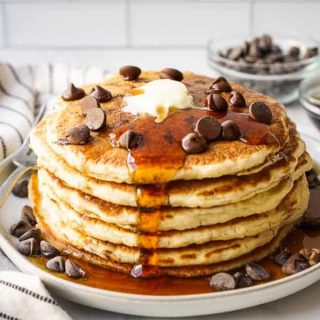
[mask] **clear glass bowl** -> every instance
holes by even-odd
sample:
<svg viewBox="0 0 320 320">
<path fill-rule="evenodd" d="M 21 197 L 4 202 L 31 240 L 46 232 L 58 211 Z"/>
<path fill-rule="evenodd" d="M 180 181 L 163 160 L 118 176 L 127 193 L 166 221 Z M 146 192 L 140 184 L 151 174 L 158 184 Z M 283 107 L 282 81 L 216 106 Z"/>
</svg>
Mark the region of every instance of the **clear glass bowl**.
<svg viewBox="0 0 320 320">
<path fill-rule="evenodd" d="M 246 62 L 230 60 L 220 56 L 219 52 L 225 52 L 230 48 L 238 47 L 242 45 L 246 39 L 237 38 L 231 39 L 223 39 L 213 38 L 208 42 L 207 49 L 207 56 L 210 67 L 230 80 L 240 83 L 252 89 L 272 97 L 283 104 L 288 104 L 299 98 L 299 85 L 302 80 L 316 73 L 320 65 L 320 58 L 319 54 L 313 57 L 293 62 L 275 63 L 269 63 L 263 62 L 251 64 Z M 302 54 L 310 47 L 317 47 L 319 51 L 319 42 L 314 39 L 282 38 L 274 37 L 273 40 L 275 44 L 279 45 L 284 52 L 287 52 L 290 47 L 295 46 L 299 46 Z M 273 74 L 267 72 L 273 67 Z M 282 72 L 286 69 L 286 73 Z"/>
</svg>

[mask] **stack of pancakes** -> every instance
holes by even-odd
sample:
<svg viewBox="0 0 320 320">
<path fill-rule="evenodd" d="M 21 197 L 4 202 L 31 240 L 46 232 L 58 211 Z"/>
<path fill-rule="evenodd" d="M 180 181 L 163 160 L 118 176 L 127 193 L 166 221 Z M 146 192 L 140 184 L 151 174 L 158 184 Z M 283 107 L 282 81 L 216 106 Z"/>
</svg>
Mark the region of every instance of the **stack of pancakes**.
<svg viewBox="0 0 320 320">
<path fill-rule="evenodd" d="M 159 79 L 159 72 L 143 72 L 137 81 L 126 81 L 119 75 L 111 77 L 99 85 L 112 93 L 112 99 L 100 105 L 106 112 L 106 127 L 99 131 L 92 132 L 90 141 L 83 145 L 66 145 L 57 142 L 67 136 L 69 129 L 85 122 L 81 109 L 81 99 L 70 101 L 58 99 L 55 111 L 49 114 L 32 132 L 31 145 L 38 157 L 38 171 L 32 178 L 30 185 L 30 194 L 38 224 L 45 238 L 60 250 L 65 253 L 109 269 L 144 276 L 168 275 L 182 277 L 202 276 L 233 269 L 266 256 L 276 249 L 282 240 L 302 216 L 307 207 L 309 196 L 305 173 L 313 165 L 303 142 L 282 106 L 270 98 L 247 89 L 237 84 L 232 84 L 232 89 L 242 93 L 248 105 L 258 100 L 266 103 L 272 111 L 272 124 L 259 127 L 247 117 L 248 109 L 235 111 L 247 118 L 240 129 L 247 134 L 247 141 L 215 141 L 210 144 L 208 150 L 199 154 L 186 154 L 181 147 L 181 142 L 173 132 L 183 131 L 187 121 L 191 128 L 197 120 L 197 116 L 185 118 L 187 110 L 177 112 L 161 123 L 155 124 L 154 119 L 145 115 L 135 116 L 122 112 L 123 97 L 149 81 Z M 197 106 L 204 106 L 204 99 L 213 79 L 185 72 L 183 82 L 187 87 Z M 127 129 L 134 128 L 138 124 L 145 142 L 132 151 L 114 146 L 111 139 Z M 254 143 L 247 142 L 261 135 L 262 127 L 268 138 Z M 83 87 L 88 96 L 94 85 Z M 228 99 L 229 92 L 221 95 Z"/>
</svg>

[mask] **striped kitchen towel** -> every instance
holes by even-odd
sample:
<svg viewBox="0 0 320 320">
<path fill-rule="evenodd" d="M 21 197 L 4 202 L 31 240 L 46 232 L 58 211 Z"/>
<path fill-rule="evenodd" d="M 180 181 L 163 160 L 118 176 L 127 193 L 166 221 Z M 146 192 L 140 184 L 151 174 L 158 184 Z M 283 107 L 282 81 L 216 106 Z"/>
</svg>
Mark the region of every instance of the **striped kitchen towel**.
<svg viewBox="0 0 320 320">
<path fill-rule="evenodd" d="M 0 274 L 0 319 L 13 320 L 43 320 L 47 319 L 54 320 L 71 320 L 67 313 L 60 308 L 56 300 L 52 298 L 38 277 L 33 276 L 13 271 L 2 271 Z"/>
<path fill-rule="evenodd" d="M 107 72 L 98 68 L 79 66 L 74 66 L 63 64 L 51 64 L 15 66 L 8 64 L 0 63 L 0 162 L 19 148 L 28 136 L 32 126 L 37 108 L 41 104 L 45 102 L 51 97 L 62 92 L 70 81 L 78 85 L 86 83 L 102 81 Z"/>
</svg>

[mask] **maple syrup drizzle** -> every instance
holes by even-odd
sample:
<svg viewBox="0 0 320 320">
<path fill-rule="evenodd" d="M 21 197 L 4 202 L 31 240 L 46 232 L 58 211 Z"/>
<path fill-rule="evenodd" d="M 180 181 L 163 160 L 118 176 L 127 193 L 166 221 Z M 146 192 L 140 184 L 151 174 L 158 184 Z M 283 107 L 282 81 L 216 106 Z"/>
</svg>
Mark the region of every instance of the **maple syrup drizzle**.
<svg viewBox="0 0 320 320">
<path fill-rule="evenodd" d="M 143 266 L 155 266 L 157 261 L 156 251 L 159 240 L 157 233 L 159 221 L 161 217 L 161 207 L 168 204 L 168 196 L 166 190 L 166 184 L 184 164 L 187 154 L 183 149 L 181 145 L 181 141 L 184 136 L 194 130 L 196 122 L 201 118 L 205 116 L 212 116 L 222 123 L 224 120 L 233 120 L 238 126 L 241 132 L 243 142 L 254 145 L 276 143 L 272 136 L 269 126 L 251 119 L 248 114 L 231 111 L 223 112 L 216 112 L 203 108 L 188 109 L 171 114 L 167 119 L 160 123 L 156 123 L 153 117 L 146 116 L 114 129 L 112 133 L 116 141 L 126 130 L 133 130 L 142 136 L 142 140 L 137 147 L 129 150 L 127 162 L 131 175 L 133 181 L 139 183 L 145 181 L 155 181 L 157 184 L 136 184 L 136 199 L 140 212 L 140 222 L 138 226 L 139 238 L 139 246 L 141 247 L 140 262 Z M 133 274 L 135 269 L 139 268 L 139 274 L 141 274 L 141 265 L 134 267 Z M 151 272 L 149 267 L 147 272 Z"/>
</svg>

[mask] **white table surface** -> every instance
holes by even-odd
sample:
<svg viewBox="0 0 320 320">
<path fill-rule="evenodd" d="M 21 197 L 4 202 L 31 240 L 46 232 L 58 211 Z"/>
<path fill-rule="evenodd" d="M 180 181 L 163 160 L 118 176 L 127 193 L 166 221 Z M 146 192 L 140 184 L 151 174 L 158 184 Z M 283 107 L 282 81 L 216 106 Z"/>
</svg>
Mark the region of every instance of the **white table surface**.
<svg viewBox="0 0 320 320">
<path fill-rule="evenodd" d="M 189 318 L 187 319 L 216 320 L 257 320 L 255 319 L 264 320 L 316 320 L 320 319 L 320 281 L 314 285 L 296 294 L 274 302 L 259 306 L 239 311 L 224 314 Z M 98 310 L 78 305 L 74 303 L 55 297 L 72 318 L 78 320 L 126 320 L 147 319 L 142 317 L 136 317 L 108 312 Z M 289 115 L 296 123 L 300 132 L 305 133 L 311 136 L 318 137 L 320 132 L 315 126 L 298 103 L 294 103 L 286 107 Z M 205 74 L 212 74 L 205 61 L 204 55 L 198 54 L 199 59 L 192 59 L 195 65 L 192 69 Z M 172 60 L 167 59 L 172 66 L 178 65 L 182 69 L 191 69 L 189 65 L 189 60 L 187 59 L 188 53 L 184 51 L 183 61 L 176 55 L 172 55 Z M 12 263 L 6 258 L 0 250 L 0 270 L 16 270 Z M 137 61 L 143 61 L 147 58 L 148 52 L 141 51 L 136 55 Z M 128 64 L 125 54 L 121 62 L 118 56 L 117 64 L 121 65 Z M 154 68 L 162 67 L 155 64 Z M 13 57 L 16 63 L 18 58 Z"/>
</svg>

